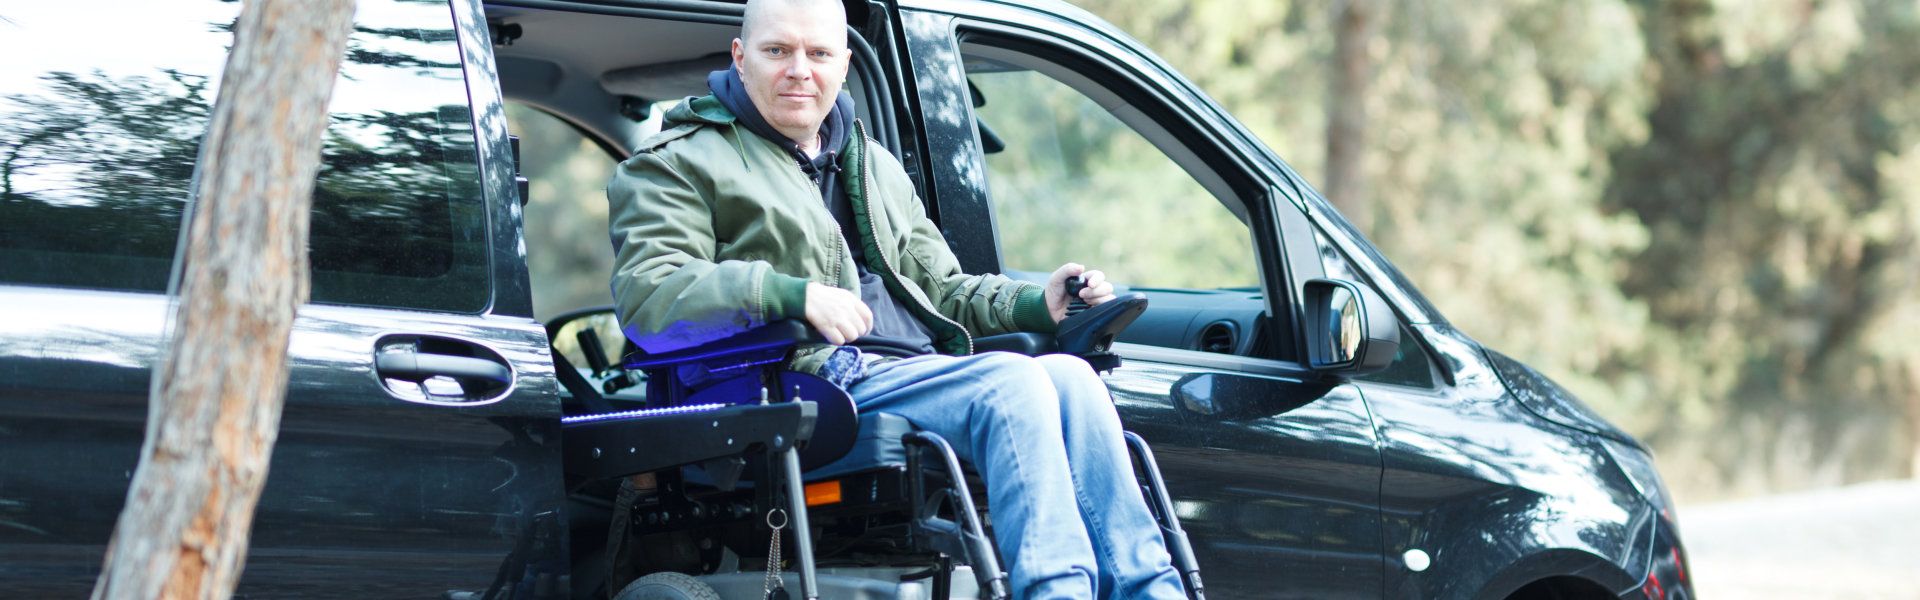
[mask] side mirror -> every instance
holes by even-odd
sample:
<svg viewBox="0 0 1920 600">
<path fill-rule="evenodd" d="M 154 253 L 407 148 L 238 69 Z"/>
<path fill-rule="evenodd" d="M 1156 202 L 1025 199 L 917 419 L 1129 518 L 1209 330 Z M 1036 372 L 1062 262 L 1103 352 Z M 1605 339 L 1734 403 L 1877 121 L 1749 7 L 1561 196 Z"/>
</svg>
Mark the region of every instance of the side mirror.
<svg viewBox="0 0 1920 600">
<path fill-rule="evenodd" d="M 1370 288 L 1345 280 L 1316 279 L 1306 282 L 1304 289 L 1309 366 L 1316 372 L 1351 377 L 1377 372 L 1388 366 L 1396 356 L 1399 344 L 1399 327 L 1392 311 L 1383 298 Z"/>
</svg>

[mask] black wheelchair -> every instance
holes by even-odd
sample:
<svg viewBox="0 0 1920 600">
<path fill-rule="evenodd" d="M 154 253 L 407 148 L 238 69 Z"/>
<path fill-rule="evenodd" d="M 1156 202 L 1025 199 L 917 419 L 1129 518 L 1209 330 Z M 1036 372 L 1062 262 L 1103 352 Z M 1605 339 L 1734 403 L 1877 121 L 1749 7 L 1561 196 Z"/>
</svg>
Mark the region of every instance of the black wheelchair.
<svg viewBox="0 0 1920 600">
<path fill-rule="evenodd" d="M 821 378 L 780 369 L 794 346 L 821 338 L 803 323 L 782 321 L 697 347 L 659 354 L 640 354 L 629 341 L 618 365 L 609 360 L 595 326 L 573 329 L 590 375 L 584 375 L 556 349 L 554 356 L 559 378 L 569 394 L 562 423 L 563 454 L 568 480 L 575 598 L 757 598 L 799 596 L 805 598 L 1008 598 L 1009 587 L 977 498 L 985 497 L 945 440 L 890 414 L 858 415 L 847 393 Z M 1110 347 L 1116 334 L 1145 310 L 1145 296 L 1129 294 L 1070 316 L 1055 335 L 1024 333 L 975 339 L 976 350 L 1076 354 L 1103 372 L 1120 364 Z M 1139 481 L 1190 599 L 1204 599 L 1198 566 L 1147 443 L 1129 431 L 1126 436 Z M 549 337 L 560 337 L 563 325 L 597 315 L 609 327 L 610 307 L 565 314 L 550 321 Z"/>
</svg>

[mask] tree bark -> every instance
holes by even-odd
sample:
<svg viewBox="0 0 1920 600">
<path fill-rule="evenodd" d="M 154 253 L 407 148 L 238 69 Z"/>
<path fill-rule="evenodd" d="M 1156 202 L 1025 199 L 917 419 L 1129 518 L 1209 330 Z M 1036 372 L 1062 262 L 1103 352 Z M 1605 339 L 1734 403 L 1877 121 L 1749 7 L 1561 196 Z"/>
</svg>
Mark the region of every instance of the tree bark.
<svg viewBox="0 0 1920 600">
<path fill-rule="evenodd" d="M 1902 392 L 1905 396 L 1905 418 L 1907 429 L 1907 438 L 1909 454 L 1907 458 L 1907 474 L 1910 479 L 1920 480 L 1920 357 L 1909 357 L 1906 361 L 1906 380 Z"/>
<path fill-rule="evenodd" d="M 1333 76 L 1328 109 L 1326 177 L 1323 193 L 1348 220 L 1365 232 L 1370 226 L 1370 208 L 1365 187 L 1364 171 L 1367 130 L 1367 93 L 1373 70 L 1369 47 L 1378 25 L 1381 0 L 1345 0 L 1337 15 Z"/>
<path fill-rule="evenodd" d="M 155 370 L 148 424 L 141 457 L 92 597 L 96 599 L 228 598 L 232 593 L 244 564 L 253 511 L 265 481 L 288 379 L 288 342 L 296 311 L 308 296 L 307 236 L 311 196 L 327 114 L 327 105 L 351 28 L 353 0 L 245 0 L 202 150 L 196 195 L 176 273 L 177 304 L 169 324 L 169 347 Z"/>
</svg>

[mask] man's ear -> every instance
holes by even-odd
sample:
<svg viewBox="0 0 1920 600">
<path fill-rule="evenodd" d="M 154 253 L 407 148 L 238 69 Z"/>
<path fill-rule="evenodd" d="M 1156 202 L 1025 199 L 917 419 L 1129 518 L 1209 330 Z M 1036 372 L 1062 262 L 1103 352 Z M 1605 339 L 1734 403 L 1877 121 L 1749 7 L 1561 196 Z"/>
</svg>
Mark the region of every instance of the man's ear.
<svg viewBox="0 0 1920 600">
<path fill-rule="evenodd" d="M 733 38 L 731 46 L 731 56 L 733 63 L 733 67 L 737 70 L 743 62 L 745 52 L 745 48 L 743 40 L 739 38 Z"/>
</svg>

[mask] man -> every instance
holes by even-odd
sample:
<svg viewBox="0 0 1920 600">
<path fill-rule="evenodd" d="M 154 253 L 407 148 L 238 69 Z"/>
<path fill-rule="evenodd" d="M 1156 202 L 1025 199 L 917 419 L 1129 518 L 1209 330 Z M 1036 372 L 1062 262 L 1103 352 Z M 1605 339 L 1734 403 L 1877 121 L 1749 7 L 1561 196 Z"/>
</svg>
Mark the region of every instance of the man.
<svg viewBox="0 0 1920 600">
<path fill-rule="evenodd" d="M 992 522 L 1016 598 L 1184 598 L 1158 531 L 1137 487 L 1116 414 L 1103 382 L 1077 357 L 1058 355 L 1035 358 L 996 352 L 972 355 L 971 337 L 1021 331 L 1052 332 L 1066 313 L 1065 279 L 1080 274 L 1090 283 L 1080 296 L 1092 305 L 1113 298 L 1100 272 L 1065 264 L 1042 286 L 993 275 L 965 275 L 895 159 L 867 137 L 853 117 L 852 99 L 841 93 L 850 57 L 843 9 L 837 0 L 751 0 L 740 37 L 732 43 L 733 67 L 708 77 L 713 95 L 690 100 L 666 115 L 666 128 L 620 166 L 609 186 L 611 232 L 617 255 L 612 284 L 623 328 L 645 351 L 658 352 L 693 346 L 784 318 L 805 319 L 831 343 L 795 350 L 791 368 L 821 375 L 848 390 L 862 413 L 891 412 L 947 439 L 986 479 Z"/>
</svg>

